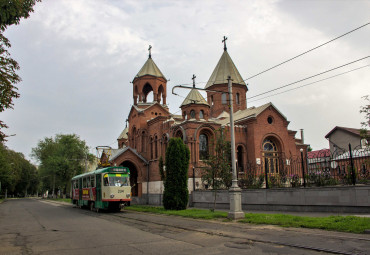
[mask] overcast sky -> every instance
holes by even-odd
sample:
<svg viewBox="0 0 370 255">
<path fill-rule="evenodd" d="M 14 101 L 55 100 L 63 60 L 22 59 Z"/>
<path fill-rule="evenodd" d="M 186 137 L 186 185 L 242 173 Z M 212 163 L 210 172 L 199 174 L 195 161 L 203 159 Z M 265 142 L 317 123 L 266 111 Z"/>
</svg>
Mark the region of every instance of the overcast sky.
<svg viewBox="0 0 370 255">
<path fill-rule="evenodd" d="M 204 87 L 223 52 L 222 37 L 227 36 L 228 51 L 243 78 L 247 78 L 370 21 L 370 1 L 355 0 L 327 1 L 245 1 L 143 1 L 101 0 L 44 0 L 35 6 L 35 12 L 18 26 L 12 26 L 5 32 L 12 44 L 11 53 L 21 66 L 19 73 L 23 80 L 18 86 L 21 97 L 15 101 L 14 110 L 6 110 L 0 117 L 10 128 L 4 131 L 11 136 L 6 144 L 9 148 L 24 153 L 28 158 L 32 148 L 37 146 L 39 140 L 60 133 L 66 134 L 75 133 L 85 140 L 93 153 L 96 146 L 103 145 L 117 146 L 116 139 L 124 128 L 126 119 L 133 101 L 131 82 L 147 59 L 149 45 L 153 45 L 152 58 L 169 81 L 167 85 L 167 101 L 172 113 L 177 113 L 184 98 L 171 94 L 172 87 L 179 84 L 190 83 L 192 75 L 196 74 L 199 87 Z M 306 142 L 316 149 L 328 148 L 328 143 L 324 136 L 335 126 L 358 128 L 364 119 L 359 112 L 360 106 L 366 104 L 360 97 L 370 94 L 370 66 L 282 94 L 255 101 L 256 97 L 247 101 L 248 108 L 271 102 L 285 115 L 290 123 L 288 129 L 295 130 L 304 129 Z M 247 81 L 249 89 L 247 98 L 258 94 L 299 80 L 370 55 L 370 24 L 334 42 L 281 66 Z M 287 88 L 292 88 L 365 66 L 370 64 L 370 58 Z M 176 90 L 183 97 L 187 96 L 188 90 Z"/>
</svg>

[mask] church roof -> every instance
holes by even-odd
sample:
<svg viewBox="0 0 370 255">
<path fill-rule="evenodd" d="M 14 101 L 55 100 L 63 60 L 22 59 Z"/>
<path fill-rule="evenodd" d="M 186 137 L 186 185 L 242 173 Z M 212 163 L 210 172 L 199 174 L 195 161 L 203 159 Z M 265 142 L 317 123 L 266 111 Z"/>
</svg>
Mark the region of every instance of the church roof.
<svg viewBox="0 0 370 255">
<path fill-rule="evenodd" d="M 244 120 L 242 119 L 247 119 L 252 117 L 256 117 L 260 114 L 270 106 L 273 106 L 276 111 L 278 111 L 286 120 L 286 118 L 271 102 L 266 104 L 265 104 L 258 107 L 252 107 L 244 110 L 240 110 L 234 113 L 233 119 L 234 117 L 234 122 Z M 216 122 L 222 125 L 228 125 L 230 121 L 230 119 L 228 118 L 223 118 Z"/>
<path fill-rule="evenodd" d="M 193 88 L 189 93 L 188 95 L 183 102 L 180 107 L 191 104 L 201 104 L 208 105 L 207 101 L 203 98 L 203 96 L 199 93 L 197 89 Z"/>
<path fill-rule="evenodd" d="M 215 84 L 223 84 L 228 83 L 227 78 L 228 80 L 228 76 L 231 76 L 232 81 L 235 85 L 236 84 L 246 85 L 244 81 L 228 53 L 226 49 L 222 55 L 212 74 L 205 87 L 205 89 Z"/>
<path fill-rule="evenodd" d="M 147 164 L 148 162 L 145 158 L 138 153 L 137 150 L 130 147 L 122 147 L 124 148 L 116 149 L 112 149 L 112 154 L 110 159 L 108 160 L 111 162 L 112 162 L 121 155 L 125 152 L 127 151 L 131 151 L 133 153 L 145 163 Z"/>
<path fill-rule="evenodd" d="M 136 78 L 143 77 L 141 76 L 147 75 L 151 75 L 157 77 L 161 77 L 165 79 L 166 79 L 165 77 L 155 63 L 151 57 L 148 58 L 148 59 L 135 77 Z"/>
<path fill-rule="evenodd" d="M 128 138 L 127 134 L 128 130 L 128 127 L 126 127 L 121 133 L 118 138 L 119 139 L 127 138 L 126 139 Z"/>
</svg>

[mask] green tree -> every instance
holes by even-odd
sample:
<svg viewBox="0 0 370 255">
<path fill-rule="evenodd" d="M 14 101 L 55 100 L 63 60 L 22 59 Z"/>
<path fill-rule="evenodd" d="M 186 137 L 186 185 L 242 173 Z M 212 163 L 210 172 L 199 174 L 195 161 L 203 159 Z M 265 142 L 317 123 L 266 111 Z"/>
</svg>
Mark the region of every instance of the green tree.
<svg viewBox="0 0 370 255">
<path fill-rule="evenodd" d="M 39 183 L 38 180 L 38 176 L 36 167 L 27 160 L 22 153 L 16 152 L 7 148 L 0 142 L 0 180 L 2 188 L 2 193 L 4 194 L 6 190 L 9 195 L 25 196 L 29 194 L 35 194 L 37 191 Z"/>
<path fill-rule="evenodd" d="M 78 136 L 74 134 L 59 134 L 52 138 L 45 138 L 38 143 L 37 147 L 32 149 L 32 157 L 36 159 L 40 163 L 39 170 L 43 189 L 52 190 L 54 196 L 56 187 L 62 190 L 63 194 L 67 194 L 70 188 L 70 181 L 73 176 L 80 174 L 84 171 L 87 161 L 92 161 L 93 155 L 89 154 L 85 141 L 80 140 Z"/>
<path fill-rule="evenodd" d="M 40 2 L 42 0 L 2 0 L 0 3 L 0 75 L 0 112 L 2 112 L 6 109 L 13 109 L 13 98 L 18 98 L 19 94 L 15 85 L 21 81 L 21 79 L 16 72 L 20 68 L 17 62 L 11 58 L 8 50 L 11 46 L 10 42 L 4 35 L 4 31 L 11 25 L 17 25 L 22 18 L 28 18 L 31 12 L 33 12 L 33 7 L 36 2 Z M 4 122 L 0 120 L 0 142 L 5 140 L 6 134 L 1 130 L 8 127 Z"/>
<path fill-rule="evenodd" d="M 182 210 L 186 209 L 188 201 L 188 188 L 187 184 L 188 180 L 188 170 L 189 166 L 190 152 L 187 146 L 183 143 L 182 139 L 178 138 L 171 138 L 166 152 L 165 164 L 166 168 L 166 173 L 164 185 L 163 203 L 166 210 Z"/>
<path fill-rule="evenodd" d="M 231 146 L 230 142 L 225 140 L 225 132 L 222 128 L 216 131 L 215 149 L 213 155 L 210 155 L 208 159 L 204 161 L 206 165 L 202 174 L 202 181 L 207 184 L 211 187 L 214 193 L 214 203 L 212 211 L 214 211 L 216 203 L 217 194 L 217 190 L 224 188 L 229 188 L 232 182 L 231 165 Z"/>
<path fill-rule="evenodd" d="M 361 112 L 364 116 L 365 121 L 361 122 L 362 129 L 361 129 L 360 133 L 363 139 L 365 139 L 369 140 L 370 136 L 368 128 L 370 127 L 370 100 L 369 95 L 367 95 L 362 97 L 365 101 L 365 105 L 360 107 L 360 114 Z"/>
</svg>

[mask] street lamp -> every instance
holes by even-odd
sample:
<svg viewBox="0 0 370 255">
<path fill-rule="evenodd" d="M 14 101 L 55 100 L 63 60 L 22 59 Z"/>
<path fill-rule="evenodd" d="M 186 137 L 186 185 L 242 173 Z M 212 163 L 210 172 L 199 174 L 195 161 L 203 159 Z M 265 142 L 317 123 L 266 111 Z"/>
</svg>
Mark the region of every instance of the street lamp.
<svg viewBox="0 0 370 255">
<path fill-rule="evenodd" d="M 228 76 L 228 88 L 230 108 L 230 128 L 231 140 L 232 172 L 232 184 L 229 190 L 230 202 L 230 210 L 228 214 L 228 218 L 235 220 L 237 219 L 244 218 L 244 212 L 242 211 L 241 196 L 241 190 L 237 183 L 236 165 L 235 152 L 235 136 L 234 131 L 233 108 L 232 82 L 231 76 Z M 173 92 L 175 88 L 181 88 L 192 89 L 195 87 L 189 87 L 181 85 L 177 85 L 172 88 L 172 94 L 179 95 Z M 221 91 L 196 88 L 199 90 L 216 92 L 217 93 L 224 93 L 224 91 Z"/>
<path fill-rule="evenodd" d="M 228 213 L 228 218 L 235 220 L 237 219 L 244 218 L 244 214 L 242 210 L 241 195 L 241 190 L 238 185 L 237 182 L 236 166 L 235 151 L 235 136 L 234 131 L 233 108 L 233 102 L 232 87 L 232 83 L 231 76 L 228 76 L 229 104 L 230 102 L 230 126 L 231 140 L 232 172 L 232 184 L 229 190 L 230 204 L 230 210 Z"/>
<path fill-rule="evenodd" d="M 303 148 L 300 149 L 301 157 L 301 162 L 302 172 L 303 182 L 303 186 L 306 187 L 305 174 L 304 167 L 304 163 L 303 150 L 304 152 Z"/>
</svg>

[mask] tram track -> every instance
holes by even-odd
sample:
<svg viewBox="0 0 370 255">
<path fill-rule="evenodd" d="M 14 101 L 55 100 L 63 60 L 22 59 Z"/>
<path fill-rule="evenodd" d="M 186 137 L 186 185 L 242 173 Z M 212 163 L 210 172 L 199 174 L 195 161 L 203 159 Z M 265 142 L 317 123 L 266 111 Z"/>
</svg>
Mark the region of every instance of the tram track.
<svg viewBox="0 0 370 255">
<path fill-rule="evenodd" d="M 349 251 L 343 251 L 339 250 L 307 245 L 300 244 L 289 242 L 285 242 L 273 240 L 266 240 L 259 238 L 243 237 L 234 233 L 234 234 L 229 232 L 208 230 L 192 228 L 160 222 L 153 222 L 144 218 L 139 219 L 128 216 L 131 214 L 114 213 L 109 216 L 122 219 L 126 222 L 129 221 L 134 224 L 139 222 L 145 226 L 149 224 L 155 225 L 159 225 L 164 227 L 171 228 L 179 229 L 184 231 L 195 232 L 211 235 L 215 235 L 234 239 L 243 240 L 242 242 L 236 240 L 235 244 L 240 245 L 247 244 L 248 246 L 250 242 L 254 242 L 266 244 L 280 245 L 289 247 L 294 248 L 312 251 L 324 252 L 332 254 L 349 255 L 364 255 L 368 253 L 353 250 Z M 370 246 L 370 240 L 367 238 L 357 238 L 353 237 L 349 239 L 356 241 L 364 241 L 369 242 Z M 335 236 L 336 238 L 341 239 L 347 239 L 350 237 L 339 236 Z M 320 234 L 316 234 L 316 236 L 323 236 Z M 216 224 L 222 224 L 221 222 Z M 167 215 L 163 217 L 168 217 Z M 334 236 L 331 236 L 332 239 Z"/>
<path fill-rule="evenodd" d="M 354 236 L 332 232 L 321 231 L 315 232 L 307 230 L 294 230 L 290 229 L 278 230 L 287 236 L 293 236 L 297 234 L 308 236 L 312 239 L 321 240 L 313 245 L 306 242 L 299 242 L 289 239 L 281 240 L 267 239 L 262 235 L 257 234 L 267 230 L 257 226 L 242 226 L 237 223 L 228 223 L 190 219 L 161 215 L 135 212 L 135 213 L 126 211 L 117 213 L 97 213 L 85 210 L 80 211 L 87 215 L 104 219 L 106 220 L 120 222 L 147 232 L 158 234 L 165 230 L 166 232 L 165 238 L 171 238 L 168 233 L 172 231 L 177 232 L 184 231 L 228 238 L 234 241 L 226 243 L 224 246 L 241 249 L 248 246 L 253 242 L 262 244 L 277 245 L 303 250 L 328 253 L 329 254 L 354 255 L 362 255 L 369 254 L 367 247 L 370 247 L 370 238 L 358 236 Z M 333 248 L 325 247 L 320 243 L 326 243 L 330 241 L 345 242 L 362 243 L 366 251 L 352 247 L 348 247 L 348 249 Z M 208 229 L 200 225 L 204 225 L 216 224 L 221 226 L 214 229 Z M 183 221 L 194 222 L 188 226 L 181 224 L 176 224 L 177 221 Z M 230 226 L 241 231 L 230 231 Z M 171 218 L 177 218 L 177 220 L 168 220 Z M 229 228 L 225 230 L 222 227 Z M 158 220 L 153 220 L 155 218 Z"/>
</svg>

